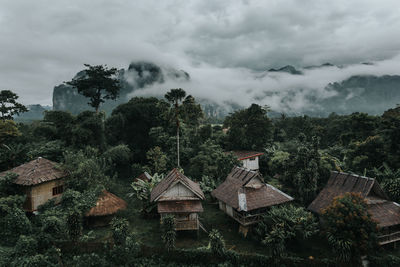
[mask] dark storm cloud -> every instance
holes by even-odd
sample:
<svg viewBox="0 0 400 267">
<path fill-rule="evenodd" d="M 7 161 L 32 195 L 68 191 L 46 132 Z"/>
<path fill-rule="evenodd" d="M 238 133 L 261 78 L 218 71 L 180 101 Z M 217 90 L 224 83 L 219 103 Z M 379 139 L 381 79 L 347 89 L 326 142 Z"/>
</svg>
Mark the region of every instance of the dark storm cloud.
<svg viewBox="0 0 400 267">
<path fill-rule="evenodd" d="M 243 101 L 249 102 L 260 93 L 256 90 L 261 88 L 269 90 L 280 86 L 284 87 L 298 81 L 287 75 L 280 75 L 279 82 L 265 78 L 255 81 L 253 72 L 290 64 L 301 66 L 330 62 L 338 64 L 352 64 L 364 61 L 380 61 L 373 70 L 379 72 L 379 67 L 389 63 L 398 67 L 400 40 L 397 36 L 400 25 L 400 1 L 370 1 L 366 0 L 350 1 L 291 1 L 287 0 L 255 1 L 97 1 L 82 0 L 76 1 L 11 1 L 0 1 L 0 88 L 12 89 L 18 93 L 24 103 L 51 104 L 51 95 L 53 86 L 69 79 L 82 68 L 82 63 L 105 64 L 121 68 L 126 67 L 133 60 L 146 60 L 187 70 L 193 78 L 193 88 L 201 95 L 208 90 L 219 91 L 218 97 L 224 100 L 232 99 L 237 90 L 253 92 Z M 320 83 L 344 76 L 333 71 L 318 79 Z M 233 79 L 241 76 L 241 80 Z"/>
</svg>

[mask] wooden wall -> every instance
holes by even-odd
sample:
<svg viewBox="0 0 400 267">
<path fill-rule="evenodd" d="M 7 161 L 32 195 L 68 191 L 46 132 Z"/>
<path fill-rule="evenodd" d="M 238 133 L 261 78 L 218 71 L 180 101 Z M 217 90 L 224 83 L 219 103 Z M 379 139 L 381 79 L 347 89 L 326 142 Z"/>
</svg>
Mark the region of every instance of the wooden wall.
<svg viewBox="0 0 400 267">
<path fill-rule="evenodd" d="M 256 158 L 252 158 L 246 159 L 241 161 L 243 165 L 243 167 L 244 167 L 251 170 L 258 170 L 259 168 L 259 157 L 254 157 Z"/>
<path fill-rule="evenodd" d="M 53 196 L 53 188 L 64 184 L 63 180 L 54 180 L 47 182 L 43 183 L 33 186 L 26 190 L 27 196 L 27 203 L 24 204 L 24 208 L 28 211 L 36 211 L 38 207 L 46 202 L 50 199 L 55 198 L 59 201 L 62 195 L 63 194 L 60 194 Z"/>
<path fill-rule="evenodd" d="M 183 185 L 179 182 L 165 192 L 164 192 L 162 196 L 165 197 L 196 197 L 196 195 L 185 186 Z"/>
</svg>

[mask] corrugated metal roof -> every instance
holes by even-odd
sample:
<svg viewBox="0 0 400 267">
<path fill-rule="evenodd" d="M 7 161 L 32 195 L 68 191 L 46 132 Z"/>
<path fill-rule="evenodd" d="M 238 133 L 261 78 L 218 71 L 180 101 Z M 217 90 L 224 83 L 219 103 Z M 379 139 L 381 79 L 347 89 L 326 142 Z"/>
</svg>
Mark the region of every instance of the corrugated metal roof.
<svg viewBox="0 0 400 267">
<path fill-rule="evenodd" d="M 0 173 L 0 176 L 5 176 L 9 172 L 17 174 L 18 176 L 14 182 L 16 184 L 25 186 L 29 186 L 38 184 L 65 177 L 67 176 L 67 173 L 57 167 L 57 163 L 46 159 L 41 157 L 7 171 Z"/>
<path fill-rule="evenodd" d="M 236 156 L 238 160 L 242 160 L 259 156 L 263 155 L 265 153 L 254 151 L 230 151 L 225 153 L 232 153 Z"/>
</svg>

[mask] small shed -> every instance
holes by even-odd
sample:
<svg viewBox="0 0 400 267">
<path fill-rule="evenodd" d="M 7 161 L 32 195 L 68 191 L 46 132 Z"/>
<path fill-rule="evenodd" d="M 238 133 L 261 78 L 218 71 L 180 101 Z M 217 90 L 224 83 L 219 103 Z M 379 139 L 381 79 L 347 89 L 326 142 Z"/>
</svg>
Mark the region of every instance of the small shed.
<svg viewBox="0 0 400 267">
<path fill-rule="evenodd" d="M 236 158 L 241 162 L 243 167 L 250 170 L 259 170 L 259 157 L 265 153 L 254 151 L 232 151 L 226 153 L 233 153 Z"/>
<path fill-rule="evenodd" d="M 368 206 L 368 210 L 372 217 L 378 224 L 380 231 L 378 238 L 379 243 L 382 245 L 398 241 L 400 240 L 400 205 L 397 203 L 389 200 L 379 184 L 375 179 L 347 173 L 333 171 L 326 185 L 314 200 L 308 207 L 309 210 L 315 213 L 319 214 L 332 203 L 333 199 L 348 192 L 359 193 L 366 199 Z"/>
<path fill-rule="evenodd" d="M 244 227 L 254 224 L 260 221 L 262 215 L 267 211 L 269 207 L 292 201 L 293 198 L 274 187 L 264 182 L 259 172 L 247 169 L 243 167 L 234 167 L 224 182 L 217 187 L 211 194 L 214 197 L 219 200 L 219 208 L 238 222 Z"/>
<path fill-rule="evenodd" d="M 152 178 L 150 174 L 146 172 L 145 172 L 141 174 L 136 178 L 134 179 L 134 183 L 135 182 L 139 180 L 145 181 L 148 182 L 152 180 Z"/>
<path fill-rule="evenodd" d="M 204 195 L 198 183 L 195 183 L 180 172 L 175 167 L 161 182 L 154 187 L 151 193 L 151 202 L 157 202 L 157 210 L 162 219 L 165 215 L 172 214 L 175 218 L 175 224 L 176 230 L 199 230 L 200 225 L 198 213 L 203 212 L 201 200 L 204 200 Z"/>
<path fill-rule="evenodd" d="M 85 215 L 86 221 L 88 225 L 95 226 L 104 226 L 109 224 L 113 217 L 118 211 L 126 208 L 127 204 L 124 200 L 111 193 L 106 190 L 103 190 L 98 199 L 95 206 L 90 209 Z"/>
<path fill-rule="evenodd" d="M 0 173 L 0 177 L 4 176 L 8 173 L 14 173 L 18 175 L 14 183 L 20 186 L 22 190 L 26 193 L 26 200 L 23 206 L 24 210 L 28 212 L 35 212 L 39 206 L 52 199 L 59 201 L 64 190 L 64 183 L 63 178 L 67 177 L 67 173 L 60 169 L 57 163 L 38 156 L 38 158 L 7 171 Z"/>
</svg>

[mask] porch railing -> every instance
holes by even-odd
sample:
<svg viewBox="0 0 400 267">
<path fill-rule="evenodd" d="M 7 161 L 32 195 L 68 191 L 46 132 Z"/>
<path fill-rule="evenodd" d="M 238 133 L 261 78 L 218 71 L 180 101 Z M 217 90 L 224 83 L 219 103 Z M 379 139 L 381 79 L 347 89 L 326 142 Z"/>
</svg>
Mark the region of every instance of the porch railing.
<svg viewBox="0 0 400 267">
<path fill-rule="evenodd" d="M 399 241 L 400 239 L 400 231 L 396 231 L 398 232 L 395 232 L 388 234 L 378 236 L 378 241 L 380 245 L 384 245 L 392 242 Z"/>
<path fill-rule="evenodd" d="M 256 223 L 261 220 L 261 214 L 250 215 L 248 214 L 242 214 L 234 210 L 233 211 L 233 218 L 243 225 L 248 225 Z"/>
<path fill-rule="evenodd" d="M 198 228 L 198 221 L 196 220 L 175 220 L 175 229 L 178 230 L 197 230 Z"/>
</svg>

